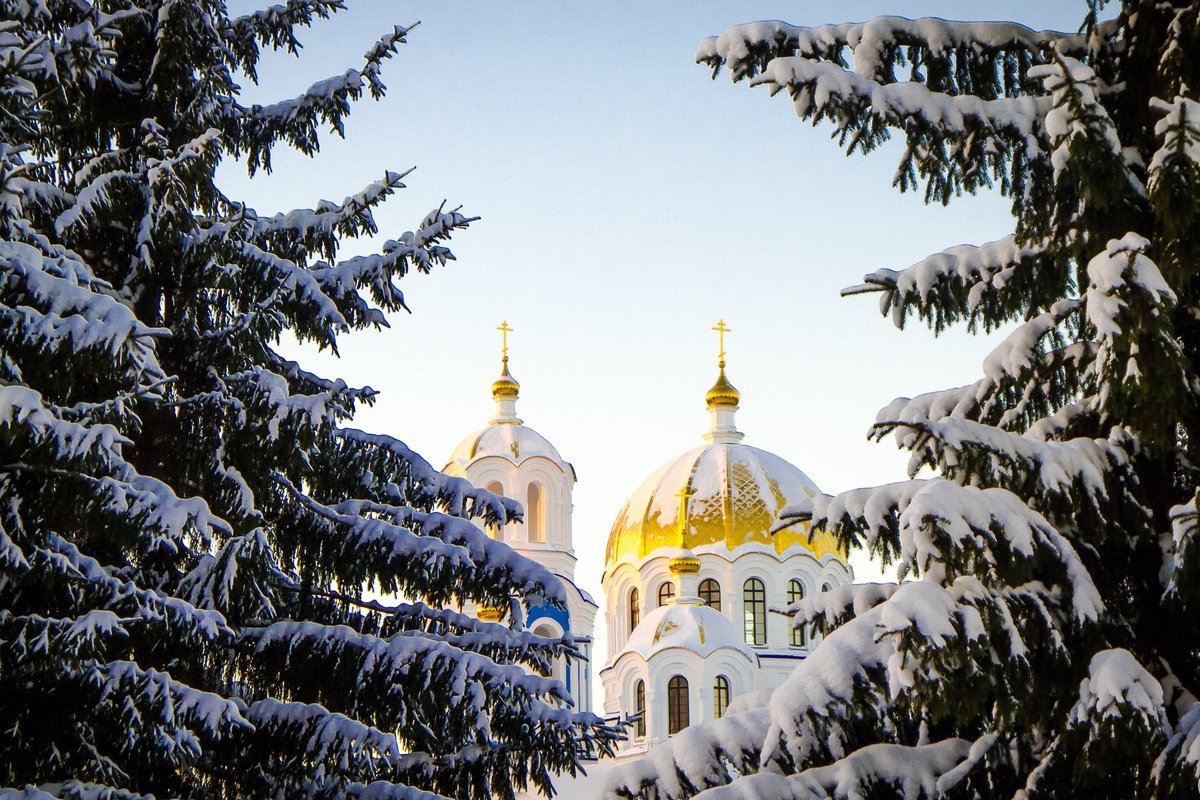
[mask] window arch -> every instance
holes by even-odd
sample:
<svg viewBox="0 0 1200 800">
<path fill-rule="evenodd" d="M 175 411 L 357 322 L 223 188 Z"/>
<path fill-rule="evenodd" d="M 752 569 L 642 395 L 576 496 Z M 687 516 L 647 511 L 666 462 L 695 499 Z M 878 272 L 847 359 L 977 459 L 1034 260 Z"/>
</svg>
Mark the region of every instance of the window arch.
<svg viewBox="0 0 1200 800">
<path fill-rule="evenodd" d="M 719 675 L 714 679 L 713 692 L 713 719 L 721 719 L 726 713 L 730 700 L 730 684 L 728 678 L 723 675 Z"/>
<path fill-rule="evenodd" d="M 546 538 L 545 525 L 545 493 L 540 484 L 535 482 L 529 484 L 528 488 L 526 514 L 526 521 L 528 528 L 528 537 L 530 542 L 538 543 L 545 542 Z"/>
<path fill-rule="evenodd" d="M 673 581 L 666 581 L 658 587 L 657 596 L 657 603 L 659 607 L 665 605 L 675 596 L 676 592 Z"/>
<path fill-rule="evenodd" d="M 672 735 L 688 727 L 689 723 L 689 689 L 687 679 L 680 675 L 675 675 L 668 681 L 668 734 Z"/>
<path fill-rule="evenodd" d="M 631 633 L 638 625 L 640 621 L 640 595 L 638 590 L 635 586 L 630 592 L 629 597 L 629 628 Z"/>
<path fill-rule="evenodd" d="M 797 579 L 791 579 L 788 584 L 787 599 L 789 606 L 798 602 L 804 598 L 804 591 L 802 583 Z M 792 626 L 789 632 L 790 637 L 789 641 L 792 646 L 804 646 L 806 643 L 806 628 L 802 625 L 797 627 L 792 619 Z"/>
<path fill-rule="evenodd" d="M 757 578 L 750 578 L 744 584 L 743 590 L 744 612 L 744 639 L 747 644 L 756 645 L 764 645 L 766 641 L 766 593 L 763 581 Z"/>
<path fill-rule="evenodd" d="M 718 611 L 721 611 L 721 592 L 719 583 L 715 579 L 707 578 L 699 583 L 698 594 L 705 605 Z"/>
<path fill-rule="evenodd" d="M 823 583 L 821 590 L 822 592 L 826 592 L 830 591 L 834 589 L 834 587 L 831 583 L 827 581 L 827 582 Z"/>
<path fill-rule="evenodd" d="M 645 714 L 646 710 L 645 687 L 645 682 L 642 680 L 638 680 L 635 687 L 634 696 L 634 713 L 639 717 L 635 723 L 635 735 L 643 738 L 646 734 L 646 725 Z"/>
</svg>

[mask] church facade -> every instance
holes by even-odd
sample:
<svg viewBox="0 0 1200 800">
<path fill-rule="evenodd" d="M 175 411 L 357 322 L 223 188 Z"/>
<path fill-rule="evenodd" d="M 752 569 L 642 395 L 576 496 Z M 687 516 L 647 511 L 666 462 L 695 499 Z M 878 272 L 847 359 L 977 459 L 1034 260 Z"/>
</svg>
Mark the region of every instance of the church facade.
<svg viewBox="0 0 1200 800">
<path fill-rule="evenodd" d="M 815 643 L 784 614 L 772 613 L 811 594 L 850 582 L 853 576 L 843 553 L 829 534 L 812 536 L 803 526 L 771 532 L 780 510 L 820 491 L 800 469 L 775 454 L 744 443 L 735 420 L 741 396 L 725 375 L 723 336 L 729 330 L 719 323 L 722 340 L 717 380 L 705 397 L 711 421 L 702 443 L 669 460 L 636 488 L 616 517 L 608 538 L 602 579 L 607 655 L 599 672 L 604 691 L 603 716 L 632 722 L 624 753 L 638 753 L 693 724 L 719 718 L 746 695 L 778 686 Z M 576 472 L 551 443 L 516 416 L 519 386 L 509 372 L 506 347 L 500 376 L 491 386 L 497 412 L 488 425 L 462 440 L 443 471 L 522 502 L 526 519 L 491 532 L 523 555 L 542 563 L 561 580 L 568 598 L 567 609 L 533 608 L 527 615 L 527 628 L 545 636 L 574 635 L 587 659 L 557 664 L 553 676 L 563 681 L 577 709 L 592 710 L 593 668 L 592 640 L 598 605 L 575 581 L 571 504 Z"/>
</svg>

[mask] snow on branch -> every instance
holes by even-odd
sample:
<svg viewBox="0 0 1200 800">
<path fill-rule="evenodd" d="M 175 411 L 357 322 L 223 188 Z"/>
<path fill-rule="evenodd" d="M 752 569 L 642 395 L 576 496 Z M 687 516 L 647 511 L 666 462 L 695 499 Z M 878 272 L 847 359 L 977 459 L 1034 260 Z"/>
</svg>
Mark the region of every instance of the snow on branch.
<svg viewBox="0 0 1200 800">
<path fill-rule="evenodd" d="M 538 673 L 549 673 L 555 658 L 564 657 L 578 659 L 584 656 L 576 646 L 576 640 L 568 633 L 558 638 L 544 637 L 523 628 L 512 628 L 499 623 L 482 621 L 476 617 L 446 608 L 431 607 L 423 603 L 403 603 L 389 606 L 375 601 L 357 601 L 357 605 L 383 615 L 385 619 L 384 631 L 417 631 L 433 635 L 459 649 L 481 654 L 501 663 L 523 663 Z"/>
<path fill-rule="evenodd" d="M 0 800 L 156 800 L 152 795 L 145 795 L 106 785 L 72 780 L 62 783 L 47 783 L 36 787 L 28 785 L 22 789 L 0 788 Z"/>
<path fill-rule="evenodd" d="M 490 605 L 508 604 L 510 591 L 516 591 L 529 606 L 545 603 L 562 608 L 567 600 L 561 582 L 543 566 L 518 554 L 502 542 L 496 541 L 465 519 L 436 512 L 424 512 L 410 506 L 397 506 L 363 500 L 349 500 L 330 506 L 319 503 L 301 491 L 285 477 L 279 474 L 276 479 L 298 503 L 298 510 L 303 509 L 306 524 L 320 524 L 329 538 L 322 551 L 337 563 L 361 563 L 365 553 L 371 553 L 369 573 L 385 591 L 403 590 L 420 595 L 434 603 L 468 598 Z"/>
<path fill-rule="evenodd" d="M 222 30 L 222 37 L 236 57 L 238 66 L 253 80 L 257 82 L 256 68 L 259 57 L 259 45 L 265 45 L 274 50 L 284 49 L 294 55 L 298 54 L 301 44 L 295 33 L 296 27 L 308 27 L 317 19 L 328 19 L 332 14 L 345 9 L 345 0 L 288 0 L 283 4 L 274 5 L 229 20 Z"/>
<path fill-rule="evenodd" d="M 150 378 L 164 377 L 154 352 L 153 339 L 167 335 L 165 329 L 148 327 L 139 321 L 131 309 L 103 291 L 108 286 L 97 279 L 85 265 L 70 257 L 48 258 L 31 245 L 12 241 L 0 242 L 0 269 L 8 278 L 0 288 L 0 314 L 16 323 L 13 338 L 30 342 L 39 341 L 46 347 L 74 355 L 88 349 L 99 349 L 122 361 L 127 361 Z"/>
<path fill-rule="evenodd" d="M 1137 449 L 1125 431 L 1115 427 L 1108 439 L 1075 438 L 1064 441 L 1043 441 L 1035 437 L 1020 435 L 969 420 L 945 417 L 935 421 L 920 418 L 918 409 L 902 399 L 894 402 L 902 411 L 894 416 L 895 407 L 884 408 L 875 427 L 877 437 L 894 431 L 901 446 L 914 451 L 914 465 L 928 465 L 938 469 L 948 480 L 961 481 L 968 475 L 979 486 L 1005 487 L 1052 505 L 1058 503 L 1077 510 L 1086 507 L 1101 515 L 1109 500 L 1136 504 L 1136 499 L 1128 492 L 1137 485 L 1130 454 Z"/>
<path fill-rule="evenodd" d="M 1200 102 L 1177 95 L 1171 103 L 1154 97 L 1150 102 L 1151 110 L 1163 115 L 1155 124 L 1154 132 L 1161 140 L 1162 144 L 1152 157 L 1149 167 L 1149 187 L 1152 194 L 1170 172 L 1188 174 L 1194 182 L 1200 167 Z"/>
<path fill-rule="evenodd" d="M 334 435 L 345 440 L 348 446 L 361 446 L 375 456 L 372 475 L 391 475 L 401 472 L 395 467 L 403 465 L 403 486 L 384 487 L 385 495 L 398 504 L 408 502 L 422 508 L 438 507 L 450 515 L 478 519 L 487 524 L 502 524 L 521 519 L 523 511 L 518 502 L 476 487 L 465 479 L 447 475 L 435 469 L 423 458 L 394 437 L 344 427 L 338 429 Z"/>
<path fill-rule="evenodd" d="M 696 800 L 824 800 L 828 798 L 864 798 L 886 794 L 911 800 L 942 798 L 947 789 L 945 777 L 956 774 L 956 769 L 968 760 L 972 747 L 970 742 L 962 739 L 949 739 L 932 744 L 913 746 L 890 744 L 868 745 L 829 765 L 811 768 L 791 776 L 763 773 L 749 775 L 726 786 L 714 788 L 697 795 Z"/>
<path fill-rule="evenodd" d="M 1185 797 L 1190 793 L 1200 789 L 1200 702 L 1193 701 L 1191 707 L 1182 714 L 1162 753 L 1154 765 L 1154 782 L 1159 790 L 1158 795 L 1166 797 L 1176 796 Z"/>
<path fill-rule="evenodd" d="M 459 650 L 444 642 L 423 636 L 398 634 L 386 639 L 357 632 L 346 626 L 287 620 L 258 629 L 242 629 L 238 639 L 253 650 L 253 669 L 264 669 L 297 687 L 307 687 L 303 693 L 327 706 L 342 705 L 339 710 L 380 728 L 397 729 L 408 742 L 440 741 L 449 742 L 493 734 L 491 716 L 512 713 L 548 723 L 574 720 L 565 690 L 560 682 L 528 673 L 519 666 L 499 664 L 483 656 Z M 367 695 L 345 692 L 347 687 L 384 687 Z M 439 708 L 439 719 L 422 719 L 422 708 Z M 311 681 L 313 675 L 339 676 L 337 681 Z M 404 691 L 385 688 L 403 684 Z"/>
<path fill-rule="evenodd" d="M 939 138 L 985 139 L 996 137 L 1021 145 L 1031 157 L 1042 152 L 1038 134 L 1040 122 L 1051 107 L 1048 98 L 1020 97 L 984 100 L 972 95 L 954 96 L 932 91 L 919 83 L 881 84 L 833 64 L 800 58 L 772 60 L 751 85 L 767 85 L 773 93 L 785 88 L 792 97 L 798 116 L 818 120 L 829 117 L 846 126 L 852 119 L 868 116 L 886 126 L 904 131 L 911 123 L 935 131 Z"/>
<path fill-rule="evenodd" d="M 809 595 L 784 609 L 784 613 L 792 615 L 794 627 L 810 626 L 823 636 L 829 633 L 854 618 L 860 616 L 886 600 L 894 594 L 898 587 L 897 583 L 855 583 L 839 586 Z"/>
<path fill-rule="evenodd" d="M 22 428 L 33 442 L 48 444 L 55 448 L 57 458 L 72 461 L 93 460 L 101 464 L 121 463 L 120 446 L 131 443 L 115 427 L 105 424 L 86 425 L 62 419 L 43 403 L 41 394 L 22 385 L 0 386 L 0 428 Z"/>
<path fill-rule="evenodd" d="M 339 203 L 321 200 L 314 209 L 297 209 L 287 212 L 281 212 L 269 218 L 261 218 L 247 210 L 247 217 L 252 226 L 252 241 L 270 251 L 286 251 L 299 245 L 307 252 L 320 252 L 327 258 L 333 258 L 341 237 L 354 237 L 373 234 L 378 231 L 372 212 L 397 190 L 406 188 L 403 179 L 408 173 L 386 171 L 382 179 L 371 183 Z"/>
<path fill-rule="evenodd" d="M 1015 234 L 980 246 L 960 245 L 930 256 L 903 270 L 880 269 L 865 276 L 863 284 L 843 289 L 842 296 L 880 291 L 880 312 L 891 317 L 896 327 L 903 328 L 909 314 L 915 314 L 938 333 L 950 324 L 965 318 L 971 331 L 979 327 L 989 332 L 1007 321 L 1029 313 L 1026 299 L 1035 287 L 1051 283 L 1064 287 L 1070 280 L 1067 267 L 1040 247 L 1018 244 Z"/>
<path fill-rule="evenodd" d="M 223 103 L 224 129 L 234 155 L 245 155 L 251 175 L 259 169 L 271 170 L 271 150 L 281 140 L 306 155 L 312 155 L 319 148 L 318 123 L 325 122 L 338 135 L 344 135 L 344 120 L 349 114 L 351 102 L 360 99 L 367 90 L 375 100 L 383 95 L 385 88 L 380 77 L 382 62 L 396 53 L 400 45 L 407 43 L 408 28 L 396 25 L 392 31 L 379 39 L 365 54 L 363 66 L 315 83 L 299 97 L 265 106 L 255 105 L 249 108 L 240 105 L 232 98 L 226 98 Z"/>
<path fill-rule="evenodd" d="M 544 603 L 557 607 L 565 607 L 566 595 L 561 583 L 546 567 L 517 553 L 504 543 L 492 538 L 473 524 L 461 518 L 436 512 L 425 513 L 407 506 L 397 506 L 360 500 L 348 500 L 331 507 L 341 521 L 358 520 L 361 524 L 356 525 L 364 545 L 379 532 L 389 539 L 394 532 L 404 529 L 420 531 L 420 539 L 444 543 L 449 552 L 466 554 L 475 573 L 476 591 L 496 581 L 512 585 L 530 607 Z M 479 594 L 475 599 L 492 601 L 500 599 Z M 394 524 L 388 526 L 381 517 L 391 520 Z"/>
<path fill-rule="evenodd" d="M 1186 609 L 1200 609 L 1200 512 L 1197 505 L 1200 494 L 1194 494 L 1189 502 L 1172 507 L 1170 514 L 1172 530 L 1170 546 L 1165 556 L 1163 569 L 1166 597 L 1174 599 Z"/>
<path fill-rule="evenodd" d="M 124 617 L 134 617 L 153 624 L 169 626 L 199 640 L 216 643 L 227 643 L 234 634 L 221 613 L 198 608 L 182 599 L 114 577 L 95 559 L 82 553 L 76 546 L 56 535 L 50 535 L 44 547 L 35 548 L 29 560 L 35 567 L 49 570 L 77 583 L 83 602 L 91 602 L 113 611 Z"/>
<path fill-rule="evenodd" d="M 886 15 L 867 22 L 801 27 L 778 21 L 765 21 L 734 26 L 720 35 L 702 40 L 696 55 L 696 62 L 710 65 L 716 71 L 727 65 L 735 80 L 754 76 L 773 59 L 782 57 L 831 58 L 843 63 L 847 49 L 858 74 L 879 80 L 891 74 L 905 51 L 914 53 L 914 66 L 934 60 L 948 61 L 952 58 L 999 61 L 1004 57 L 1019 53 L 1029 58 L 1043 57 L 1049 51 L 1086 53 L 1086 39 L 1082 36 L 1052 31 L 1036 31 L 1012 22 L 961 22 L 934 18 L 910 19 Z"/>
<path fill-rule="evenodd" d="M 900 561 L 903 572 L 914 571 L 931 581 L 947 584 L 964 575 L 992 576 L 1000 564 L 1031 560 L 1040 555 L 1059 565 L 1074 618 L 1081 622 L 1098 620 L 1104 607 L 1098 590 L 1071 544 L 1041 516 L 1008 489 L 964 486 L 939 478 L 854 490 L 835 496 L 819 495 L 804 504 L 786 507 L 780 515 L 783 522 L 810 522 L 813 527 L 829 531 L 842 542 L 857 543 L 863 536 L 870 551 Z"/>
<path fill-rule="evenodd" d="M 731 712 L 719 719 L 687 728 L 655 747 L 645 757 L 620 765 L 610 772 L 605 781 L 604 796 L 614 798 L 637 798 L 651 796 L 659 800 L 680 800 L 712 787 L 725 785 L 739 775 L 754 772 L 759 768 L 759 750 L 770 726 L 769 709 L 761 707 L 736 713 Z"/>
<path fill-rule="evenodd" d="M 1093 724 L 1100 719 L 1123 716 L 1130 712 L 1142 717 L 1148 729 L 1169 730 L 1165 712 L 1162 688 L 1129 651 L 1118 648 L 1101 651 L 1093 656 L 1088 668 L 1088 676 L 1081 682 L 1079 697 L 1069 716 L 1069 726 L 1075 727 Z"/>
</svg>

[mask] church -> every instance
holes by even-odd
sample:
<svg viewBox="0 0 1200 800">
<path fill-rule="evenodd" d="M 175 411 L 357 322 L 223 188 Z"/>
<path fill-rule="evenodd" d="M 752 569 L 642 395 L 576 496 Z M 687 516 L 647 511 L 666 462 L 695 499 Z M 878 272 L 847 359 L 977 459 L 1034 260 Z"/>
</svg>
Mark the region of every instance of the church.
<svg viewBox="0 0 1200 800">
<path fill-rule="evenodd" d="M 577 709 L 591 711 L 596 668 L 605 699 L 600 713 L 610 720 L 634 719 L 623 753 L 637 754 L 691 725 L 721 717 L 739 696 L 778 686 L 815 643 L 784 614 L 772 613 L 810 594 L 851 582 L 853 574 L 835 540 L 822 532 L 811 539 L 803 526 L 771 533 L 779 510 L 820 492 L 803 471 L 776 454 L 744 443 L 735 421 L 741 395 L 726 377 L 724 335 L 730 331 L 722 320 L 715 328 L 720 338 L 716 381 L 704 397 L 711 421 L 699 444 L 671 459 L 641 482 L 615 516 L 607 542 L 602 585 L 607 651 L 600 662 L 591 648 L 599 603 L 576 582 L 572 534 L 572 496 L 576 472 L 549 441 L 516 415 L 520 386 L 508 369 L 507 322 L 499 326 L 504 336 L 501 374 L 491 386 L 497 412 L 488 425 L 464 438 L 442 471 L 522 502 L 526 519 L 491 532 L 522 554 L 541 563 L 561 580 L 568 598 L 567 609 L 530 608 L 526 625 L 546 637 L 572 633 L 587 659 L 556 665 L 554 676 L 563 681 Z M 481 618 L 488 618 L 490 609 L 478 609 Z"/>
</svg>

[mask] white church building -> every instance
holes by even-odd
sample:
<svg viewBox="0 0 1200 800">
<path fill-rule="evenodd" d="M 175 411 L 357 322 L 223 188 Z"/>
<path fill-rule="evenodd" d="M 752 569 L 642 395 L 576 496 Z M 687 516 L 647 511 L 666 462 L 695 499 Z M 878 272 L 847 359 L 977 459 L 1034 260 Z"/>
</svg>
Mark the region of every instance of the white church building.
<svg viewBox="0 0 1200 800">
<path fill-rule="evenodd" d="M 525 625 L 536 634 L 557 638 L 568 632 L 574 636 L 586 660 L 558 661 L 552 676 L 563 682 L 577 709 L 592 712 L 592 638 L 598 605 L 588 593 L 576 585 L 574 577 L 576 561 L 572 537 L 572 493 L 576 479 L 574 469 L 547 439 L 515 416 L 520 384 L 509 374 L 507 348 L 505 344 L 500 377 L 491 385 L 497 411 L 488 425 L 464 438 L 454 451 L 442 472 L 463 478 L 494 493 L 519 500 L 525 509 L 524 523 L 511 522 L 491 533 L 522 555 L 538 562 L 557 576 L 567 592 L 566 610 L 543 606 L 528 609 Z M 481 608 L 475 612 L 482 618 L 498 618 L 493 609 Z"/>
<path fill-rule="evenodd" d="M 599 673 L 604 692 L 603 717 L 634 720 L 623 754 L 635 754 L 689 726 L 722 716 L 737 696 L 778 686 L 808 652 L 811 641 L 785 615 L 771 612 L 810 594 L 851 582 L 852 573 L 834 539 L 823 532 L 811 540 L 805 527 L 771 533 L 778 511 L 820 491 L 800 469 L 775 454 L 743 443 L 734 420 L 741 396 L 725 376 L 723 321 L 717 380 L 706 396 L 711 422 L 701 444 L 671 459 L 638 485 L 617 515 L 609 534 L 602 580 L 608 650 Z M 522 502 L 526 520 L 492 532 L 520 553 L 543 564 L 561 580 L 569 600 L 565 610 L 538 607 L 529 611 L 526 624 L 534 632 L 553 637 L 570 631 L 589 660 L 557 665 L 555 672 L 580 710 L 591 710 L 594 660 L 591 647 L 598 604 L 575 581 L 571 495 L 576 479 L 574 469 L 545 437 L 524 424 L 515 412 L 520 386 L 509 372 L 506 342 L 501 376 L 491 386 L 497 412 L 488 425 L 462 440 L 443 471 Z"/>
</svg>

